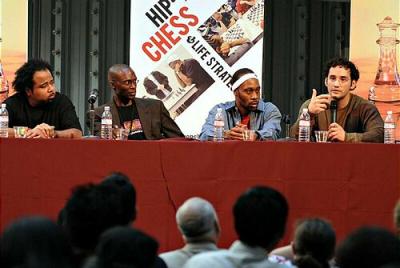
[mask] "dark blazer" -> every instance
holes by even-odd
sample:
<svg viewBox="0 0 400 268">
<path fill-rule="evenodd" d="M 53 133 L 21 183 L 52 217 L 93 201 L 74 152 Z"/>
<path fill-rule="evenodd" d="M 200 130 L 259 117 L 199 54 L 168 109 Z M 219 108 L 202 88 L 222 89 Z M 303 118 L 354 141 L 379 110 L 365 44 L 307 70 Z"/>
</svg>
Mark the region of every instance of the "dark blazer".
<svg viewBox="0 0 400 268">
<path fill-rule="evenodd" d="M 169 113 L 162 102 L 158 100 L 152 99 L 135 98 L 135 102 L 144 133 L 147 140 L 154 140 L 166 138 L 181 137 L 185 137 L 181 131 L 173 119 L 171 118 Z M 100 133 L 101 116 L 105 106 L 110 106 L 110 108 L 113 120 L 113 126 L 117 125 L 121 126 L 120 120 L 117 107 L 113 98 L 110 102 L 95 108 L 95 114 L 94 135 L 99 135 Z M 89 126 L 89 114 L 87 114 L 87 123 Z"/>
</svg>

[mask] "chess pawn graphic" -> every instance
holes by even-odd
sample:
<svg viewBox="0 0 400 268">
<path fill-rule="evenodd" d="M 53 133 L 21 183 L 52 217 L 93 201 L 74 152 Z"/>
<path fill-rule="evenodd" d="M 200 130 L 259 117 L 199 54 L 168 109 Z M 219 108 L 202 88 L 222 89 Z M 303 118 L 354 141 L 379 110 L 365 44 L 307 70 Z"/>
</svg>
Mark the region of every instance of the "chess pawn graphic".
<svg viewBox="0 0 400 268">
<path fill-rule="evenodd" d="M 8 96 L 9 90 L 9 86 L 8 81 L 6 78 L 1 61 L 0 62 L 0 103 L 2 103 Z"/>
<path fill-rule="evenodd" d="M 374 83 L 370 89 L 368 98 L 370 102 L 375 103 L 381 115 L 385 115 L 388 110 L 392 110 L 396 121 L 398 121 L 400 113 L 400 76 L 398 72 L 396 54 L 396 45 L 400 43 L 397 37 L 397 30 L 400 24 L 393 22 L 392 17 L 386 17 L 382 22 L 377 24 L 380 34 L 380 38 L 376 41 L 380 48 L 380 59 L 379 57 L 378 67 Z M 400 140 L 400 128 L 397 128 L 396 140 Z"/>
</svg>

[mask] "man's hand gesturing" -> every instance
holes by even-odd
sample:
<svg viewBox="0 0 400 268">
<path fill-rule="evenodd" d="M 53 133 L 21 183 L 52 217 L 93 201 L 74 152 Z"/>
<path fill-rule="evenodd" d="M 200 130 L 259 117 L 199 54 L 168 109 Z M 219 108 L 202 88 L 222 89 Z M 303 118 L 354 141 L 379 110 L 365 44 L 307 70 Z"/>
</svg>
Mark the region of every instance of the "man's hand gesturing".
<svg viewBox="0 0 400 268">
<path fill-rule="evenodd" d="M 330 95 L 328 94 L 322 94 L 317 96 L 317 92 L 314 88 L 313 91 L 313 93 L 308 108 L 309 113 L 314 115 L 319 114 L 319 113 L 328 109 L 331 99 Z"/>
</svg>

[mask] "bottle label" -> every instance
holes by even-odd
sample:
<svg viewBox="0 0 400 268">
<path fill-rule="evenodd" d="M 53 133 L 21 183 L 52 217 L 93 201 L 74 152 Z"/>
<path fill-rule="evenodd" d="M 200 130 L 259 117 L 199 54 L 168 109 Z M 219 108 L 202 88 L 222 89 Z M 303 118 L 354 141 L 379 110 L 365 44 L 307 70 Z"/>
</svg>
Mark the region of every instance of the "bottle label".
<svg viewBox="0 0 400 268">
<path fill-rule="evenodd" d="M 101 124 L 106 125 L 112 125 L 112 119 L 102 119 L 101 122 Z"/>
<path fill-rule="evenodd" d="M 310 121 L 301 120 L 299 123 L 299 126 L 302 127 L 310 127 Z"/>
<path fill-rule="evenodd" d="M 2 122 L 8 122 L 9 120 L 8 116 L 0 116 L 0 122 L 4 123 Z"/>
<path fill-rule="evenodd" d="M 385 123 L 384 126 L 385 129 L 394 129 L 395 128 L 395 124 L 391 123 Z"/>
<path fill-rule="evenodd" d="M 214 121 L 214 126 L 217 127 L 224 127 L 224 121 Z"/>
</svg>

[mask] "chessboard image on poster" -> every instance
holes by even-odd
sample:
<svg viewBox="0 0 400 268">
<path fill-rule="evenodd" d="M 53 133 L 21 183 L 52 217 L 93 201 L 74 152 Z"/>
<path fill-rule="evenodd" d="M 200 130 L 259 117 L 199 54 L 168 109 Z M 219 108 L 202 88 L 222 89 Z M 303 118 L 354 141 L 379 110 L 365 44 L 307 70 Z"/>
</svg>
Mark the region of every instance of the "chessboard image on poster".
<svg viewBox="0 0 400 268">
<path fill-rule="evenodd" d="M 208 88 L 214 83 L 213 79 L 204 69 L 197 60 L 193 58 L 189 52 L 182 46 L 179 46 L 176 50 L 171 53 L 160 65 L 144 78 L 142 82 L 139 83 L 138 96 L 146 98 L 155 98 L 162 101 L 173 119 L 174 119 L 188 107 Z"/>
<path fill-rule="evenodd" d="M 228 0 L 226 4 L 224 4 L 207 19 L 198 29 L 198 30 L 202 36 L 207 42 L 230 67 L 234 64 L 262 38 L 264 23 L 264 0 Z"/>
</svg>

